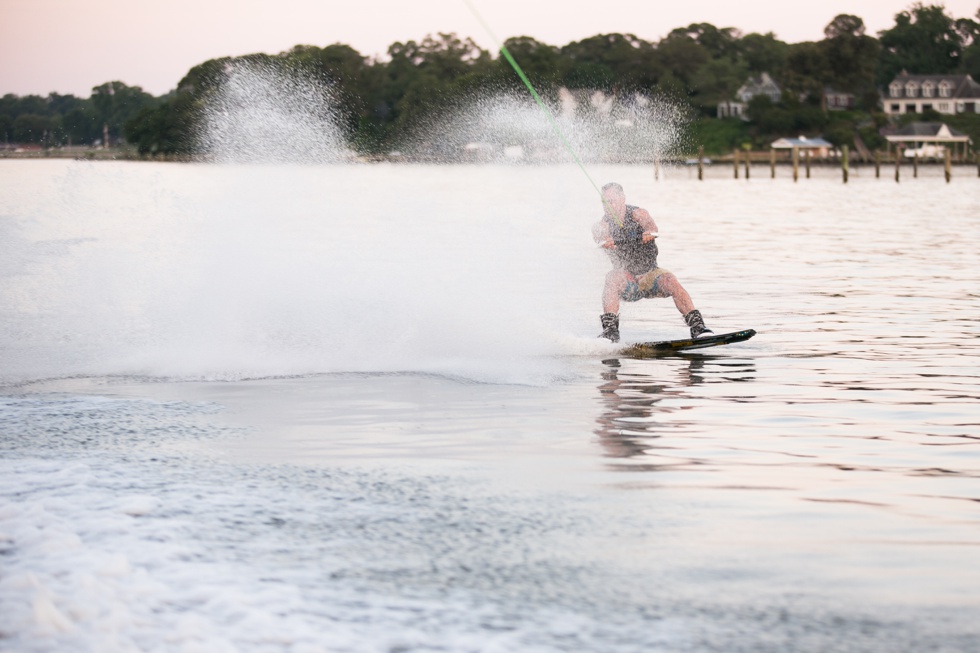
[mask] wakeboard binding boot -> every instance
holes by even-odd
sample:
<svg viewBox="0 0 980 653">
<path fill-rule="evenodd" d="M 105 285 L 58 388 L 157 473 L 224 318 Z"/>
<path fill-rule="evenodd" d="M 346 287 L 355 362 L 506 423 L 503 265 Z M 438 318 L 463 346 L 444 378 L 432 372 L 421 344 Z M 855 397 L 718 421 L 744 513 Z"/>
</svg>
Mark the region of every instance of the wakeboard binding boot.
<svg viewBox="0 0 980 653">
<path fill-rule="evenodd" d="M 603 330 L 599 337 L 608 339 L 613 343 L 618 343 L 620 339 L 619 326 L 619 318 L 618 314 L 610 313 L 605 313 L 600 316 L 600 319 Z"/>
<path fill-rule="evenodd" d="M 689 326 L 692 340 L 704 336 L 713 335 L 713 331 L 706 327 L 700 311 L 695 309 L 684 315 L 684 319 L 687 325 Z"/>
</svg>

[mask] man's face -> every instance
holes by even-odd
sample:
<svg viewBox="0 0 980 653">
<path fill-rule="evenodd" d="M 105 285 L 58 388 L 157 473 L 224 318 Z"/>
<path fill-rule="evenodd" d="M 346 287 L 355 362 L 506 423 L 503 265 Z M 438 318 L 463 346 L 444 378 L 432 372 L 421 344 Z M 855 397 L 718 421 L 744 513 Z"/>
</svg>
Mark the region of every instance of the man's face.
<svg viewBox="0 0 980 653">
<path fill-rule="evenodd" d="M 623 194 L 613 190 L 603 192 L 603 201 L 605 212 L 617 217 L 621 217 L 625 215 L 625 197 Z"/>
</svg>

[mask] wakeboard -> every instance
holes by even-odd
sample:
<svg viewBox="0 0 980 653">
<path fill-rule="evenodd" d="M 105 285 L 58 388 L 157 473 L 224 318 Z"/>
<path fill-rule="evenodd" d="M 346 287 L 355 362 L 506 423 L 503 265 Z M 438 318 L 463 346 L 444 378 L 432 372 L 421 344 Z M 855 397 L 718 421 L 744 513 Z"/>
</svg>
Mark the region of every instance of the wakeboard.
<svg viewBox="0 0 980 653">
<path fill-rule="evenodd" d="M 756 335 L 756 331 L 752 329 L 702 337 L 695 339 L 685 339 L 656 342 L 643 342 L 634 344 L 622 349 L 620 353 L 624 356 L 638 358 L 648 358 L 657 357 L 745 341 Z"/>
</svg>

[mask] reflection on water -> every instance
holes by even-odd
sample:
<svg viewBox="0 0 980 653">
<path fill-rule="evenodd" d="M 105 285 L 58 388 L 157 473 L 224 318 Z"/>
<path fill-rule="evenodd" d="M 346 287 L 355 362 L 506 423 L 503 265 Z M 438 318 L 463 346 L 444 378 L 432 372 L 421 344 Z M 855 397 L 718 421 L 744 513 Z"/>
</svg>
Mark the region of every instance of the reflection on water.
<svg viewBox="0 0 980 653">
<path fill-rule="evenodd" d="M 685 389 L 705 383 L 707 377 L 724 382 L 750 381 L 754 379 L 754 362 L 720 356 L 694 354 L 685 356 L 661 378 L 654 378 L 648 371 L 662 368 L 628 359 L 611 358 L 603 361 L 604 368 L 598 388 L 603 410 L 597 420 L 599 427 L 596 431 L 607 457 L 622 459 L 635 459 L 643 456 L 644 460 L 618 461 L 609 465 L 610 469 L 622 471 L 656 471 L 662 469 L 682 469 L 686 466 L 699 464 L 698 459 L 677 459 L 678 443 L 659 440 L 672 431 L 676 431 L 676 420 L 664 420 L 665 415 L 694 408 L 679 401 L 671 405 L 665 399 L 682 400 L 686 394 Z M 671 462 L 656 462 L 664 451 L 668 451 Z"/>
</svg>

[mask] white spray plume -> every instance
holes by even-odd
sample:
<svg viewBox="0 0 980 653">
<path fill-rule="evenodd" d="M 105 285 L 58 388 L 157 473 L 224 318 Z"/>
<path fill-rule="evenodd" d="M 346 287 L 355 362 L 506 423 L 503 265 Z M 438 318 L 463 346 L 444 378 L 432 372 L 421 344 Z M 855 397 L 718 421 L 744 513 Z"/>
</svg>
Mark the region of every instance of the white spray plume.
<svg viewBox="0 0 980 653">
<path fill-rule="evenodd" d="M 330 86 L 306 71 L 293 71 L 272 63 L 238 61 L 227 66 L 224 79 L 207 103 L 198 142 L 208 160 L 225 163 L 333 163 L 351 159 L 353 155 L 346 142 L 336 109 L 338 103 Z"/>
<path fill-rule="evenodd" d="M 663 97 L 650 97 L 637 93 L 621 97 L 606 94 L 601 91 L 560 89 L 558 100 L 552 108 L 554 123 L 531 99 L 512 93 L 498 93 L 473 97 L 454 108 L 442 111 L 420 127 L 413 136 L 413 149 L 421 155 L 456 161 L 502 162 L 515 159 L 527 162 L 554 163 L 573 161 L 572 157 L 555 127 L 555 122 L 570 146 L 583 162 L 639 163 L 663 160 L 677 154 L 685 143 L 687 116 L 682 104 Z"/>
</svg>

